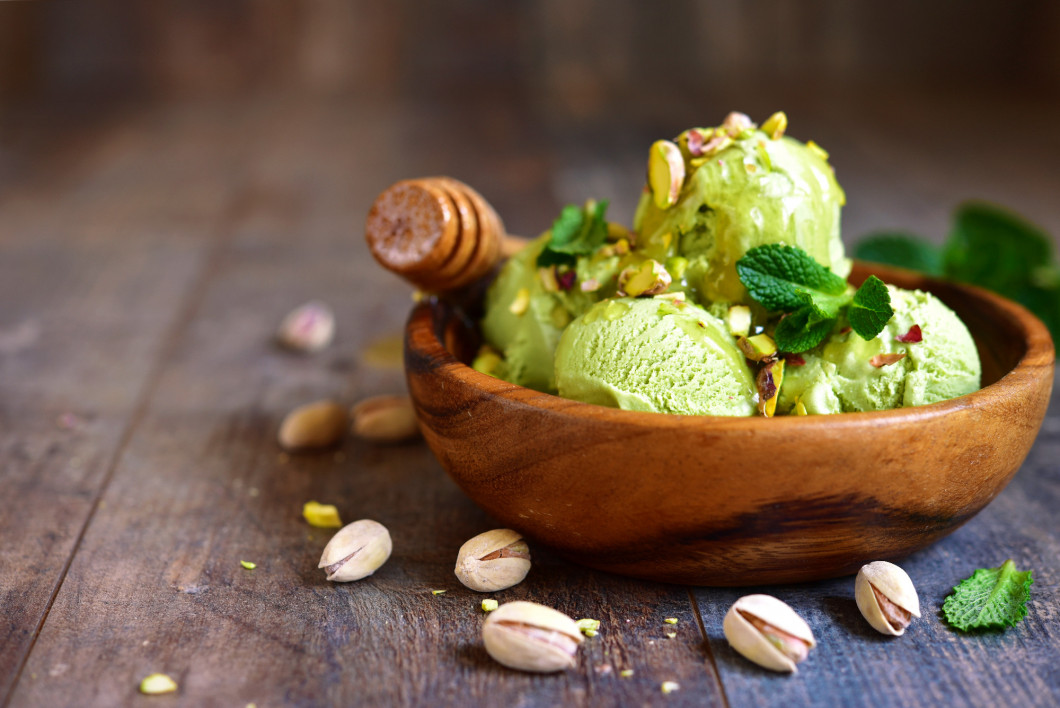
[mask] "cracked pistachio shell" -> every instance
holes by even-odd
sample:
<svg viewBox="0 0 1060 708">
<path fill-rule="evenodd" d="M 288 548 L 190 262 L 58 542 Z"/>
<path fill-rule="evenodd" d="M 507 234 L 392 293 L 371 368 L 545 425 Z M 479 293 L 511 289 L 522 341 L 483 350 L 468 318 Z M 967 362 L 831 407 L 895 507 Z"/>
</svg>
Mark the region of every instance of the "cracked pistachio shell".
<svg viewBox="0 0 1060 708">
<path fill-rule="evenodd" d="M 372 574 L 382 566 L 390 556 L 392 549 L 392 542 L 388 531 L 384 526 L 373 520 L 361 519 L 345 526 L 334 535 L 325 548 L 318 566 L 325 569 L 328 581 L 341 582 L 348 582 L 361 579 Z"/>
<path fill-rule="evenodd" d="M 496 529 L 478 535 L 469 540 L 460 547 L 454 572 L 459 581 L 468 588 L 480 592 L 491 592 L 511 587 L 519 583 L 525 578 L 531 567 L 528 549 L 520 534 L 510 529 Z M 486 560 L 486 558 L 514 545 L 513 551 L 524 557 L 499 557 Z"/>
<path fill-rule="evenodd" d="M 906 628 L 896 628 L 887 620 L 872 588 L 873 587 L 891 602 L 919 619 L 920 615 L 918 594 L 907 573 L 897 565 L 884 561 L 877 561 L 865 565 L 860 569 L 855 582 L 855 597 L 858 608 L 871 626 L 881 633 L 893 636 L 902 636 Z"/>
<path fill-rule="evenodd" d="M 765 668 L 779 672 L 796 673 L 796 662 L 783 653 L 743 616 L 741 612 L 758 618 L 782 631 L 806 642 L 810 648 L 816 647 L 816 643 L 808 624 L 787 604 L 772 596 L 760 594 L 741 597 L 730 608 L 723 621 L 723 631 L 728 642 L 735 650 L 749 660 Z"/>
<path fill-rule="evenodd" d="M 578 646 L 583 640 L 581 633 L 574 620 L 562 613 L 542 605 L 524 601 L 515 601 L 503 605 L 489 614 L 483 625 L 482 635 L 486 650 L 494 660 L 510 668 L 529 672 L 550 673 L 573 667 Z"/>
</svg>

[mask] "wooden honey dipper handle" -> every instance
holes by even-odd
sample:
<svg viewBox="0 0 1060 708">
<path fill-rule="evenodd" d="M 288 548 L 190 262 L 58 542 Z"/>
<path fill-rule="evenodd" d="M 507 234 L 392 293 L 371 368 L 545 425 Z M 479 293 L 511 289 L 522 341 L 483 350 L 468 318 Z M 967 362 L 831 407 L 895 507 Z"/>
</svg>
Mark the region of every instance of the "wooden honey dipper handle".
<svg viewBox="0 0 1060 708">
<path fill-rule="evenodd" d="M 507 237 L 502 221 L 495 211 L 480 194 L 462 182 L 448 177 L 431 177 L 399 181 L 377 197 L 366 219 L 365 236 L 372 253 L 380 264 L 422 290 L 439 293 L 460 290 L 488 274 L 500 260 L 522 245 L 522 241 Z"/>
</svg>

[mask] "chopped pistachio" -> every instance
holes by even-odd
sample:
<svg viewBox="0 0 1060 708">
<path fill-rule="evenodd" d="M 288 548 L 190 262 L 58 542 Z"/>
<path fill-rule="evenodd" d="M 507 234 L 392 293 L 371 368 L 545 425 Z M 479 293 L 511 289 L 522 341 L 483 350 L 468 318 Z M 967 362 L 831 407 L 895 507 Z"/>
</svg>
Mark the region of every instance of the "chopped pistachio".
<svg viewBox="0 0 1060 708">
<path fill-rule="evenodd" d="M 538 275 L 543 289 L 547 292 L 559 292 L 559 285 L 556 276 L 556 271 L 553 265 L 548 267 L 543 267 L 538 269 Z"/>
<path fill-rule="evenodd" d="M 776 140 L 783 136 L 786 130 L 788 123 L 787 115 L 782 111 L 778 111 L 769 117 L 761 126 L 761 130 L 768 135 L 772 140 Z"/>
<path fill-rule="evenodd" d="M 740 337 L 737 342 L 737 346 L 746 357 L 753 361 L 764 361 L 773 357 L 777 352 L 777 348 L 773 339 L 767 335 L 763 334 L 746 337 Z"/>
<path fill-rule="evenodd" d="M 685 170 L 683 158 L 679 146 L 667 140 L 657 140 L 650 148 L 648 164 L 648 180 L 656 207 L 662 210 L 670 209 L 677 201 L 685 178 Z"/>
<path fill-rule="evenodd" d="M 670 639 L 675 639 L 677 635 L 676 632 L 668 632 L 664 634 L 666 635 L 665 636 Z"/>
<path fill-rule="evenodd" d="M 812 140 L 808 140 L 805 146 L 812 152 L 823 160 L 827 161 L 829 157 L 829 153 Z"/>
<path fill-rule="evenodd" d="M 596 632 L 600 627 L 600 621 L 595 619 L 585 618 L 576 621 L 575 624 L 584 634 L 590 631 Z M 590 637 L 594 635 L 586 635 Z"/>
<path fill-rule="evenodd" d="M 581 282 L 579 286 L 582 292 L 594 292 L 600 288 L 600 284 L 595 278 L 591 278 Z"/>
<path fill-rule="evenodd" d="M 240 564 L 243 568 L 248 570 L 252 570 L 256 568 L 256 563 L 244 560 L 240 560 Z"/>
<path fill-rule="evenodd" d="M 499 607 L 499 604 L 497 600 L 489 598 L 482 600 L 481 604 L 481 608 L 483 612 L 491 612 Z"/>
<path fill-rule="evenodd" d="M 680 280 L 683 276 L 688 266 L 688 261 L 685 257 L 676 256 L 667 259 L 664 265 L 666 269 L 670 274 L 674 280 Z"/>
<path fill-rule="evenodd" d="M 156 695 L 174 692 L 178 689 L 178 685 L 172 678 L 167 675 L 159 673 L 154 673 L 145 677 L 141 682 L 139 688 L 140 692 L 147 695 Z"/>
<path fill-rule="evenodd" d="M 509 307 L 510 312 L 518 316 L 524 315 L 529 306 L 530 300 L 530 293 L 528 288 L 520 288 Z"/>
<path fill-rule="evenodd" d="M 661 692 L 665 695 L 669 694 L 680 689 L 680 687 L 678 683 L 674 681 L 664 681 L 661 685 Z"/>
<path fill-rule="evenodd" d="M 678 624 L 678 619 L 673 617 L 669 617 L 664 619 L 664 622 L 671 625 L 674 625 Z"/>
<path fill-rule="evenodd" d="M 619 676 L 623 678 L 628 678 L 634 675 L 634 669 L 624 669 L 619 672 Z"/>
<path fill-rule="evenodd" d="M 309 501 L 304 504 L 303 509 L 303 516 L 308 523 L 312 526 L 320 528 L 340 528 L 344 525 L 341 520 L 337 509 L 334 505 L 326 504 L 321 504 L 315 501 Z"/>
<path fill-rule="evenodd" d="M 438 596 L 443 594 L 447 591 L 443 589 L 432 589 L 431 591 L 432 595 Z"/>
<path fill-rule="evenodd" d="M 623 270 L 619 277 L 619 288 L 621 292 L 631 297 L 655 295 L 666 291 L 672 282 L 671 276 L 661 263 L 652 259 L 648 259 L 641 263 L 639 267 L 631 266 Z"/>
<path fill-rule="evenodd" d="M 498 352 L 488 345 L 482 345 L 472 363 L 472 368 L 482 373 L 491 374 L 495 371 L 501 362 L 501 357 Z"/>
<path fill-rule="evenodd" d="M 798 416 L 804 416 L 808 415 L 807 409 L 804 403 L 800 399 L 795 403 L 794 410 L 794 414 Z"/>
<path fill-rule="evenodd" d="M 743 305 L 734 305 L 729 308 L 727 313 L 726 320 L 730 334 L 736 337 L 745 337 L 749 334 L 752 321 L 752 317 L 750 307 Z"/>
<path fill-rule="evenodd" d="M 686 299 L 685 293 L 681 291 L 662 293 L 653 296 L 654 299 L 671 301 L 675 303 L 685 303 Z"/>
</svg>

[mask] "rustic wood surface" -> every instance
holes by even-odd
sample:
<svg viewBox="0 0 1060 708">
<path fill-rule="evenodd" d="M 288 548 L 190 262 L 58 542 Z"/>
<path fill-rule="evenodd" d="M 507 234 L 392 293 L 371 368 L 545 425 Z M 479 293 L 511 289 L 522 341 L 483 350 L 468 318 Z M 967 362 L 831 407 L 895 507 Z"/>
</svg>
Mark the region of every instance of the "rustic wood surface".
<svg viewBox="0 0 1060 708">
<path fill-rule="evenodd" d="M 796 677 L 770 676 L 733 654 L 721 636 L 721 617 L 739 591 L 662 585 L 586 570 L 534 547 L 534 567 L 524 584 L 495 595 L 500 599 L 533 599 L 604 623 L 599 636 L 586 642 L 576 669 L 556 676 L 527 676 L 493 665 L 478 642 L 480 596 L 460 587 L 451 572 L 461 542 L 496 523 L 464 497 L 421 443 L 382 448 L 351 438 L 336 452 L 283 456 L 273 440 L 282 414 L 297 404 L 329 395 L 348 403 L 405 386 L 393 343 L 410 308 L 409 289 L 373 262 L 360 236 L 365 213 L 378 192 L 401 177 L 447 172 L 482 190 L 515 234 L 542 231 L 561 202 L 613 194 L 615 216 L 628 220 L 637 193 L 644 141 L 604 129 L 590 137 L 551 136 L 519 114 L 449 106 L 300 102 L 296 100 L 127 110 L 93 122 L 74 122 L 71 115 L 22 116 L 20 132 L 8 132 L 0 178 L 0 680 L 0 706 L 206 705 L 763 705 L 1055 705 L 1060 699 L 1058 596 L 1060 409 L 1056 400 L 1025 466 L 998 499 L 956 533 L 903 562 L 919 588 L 925 616 L 901 639 L 879 637 L 862 622 L 853 603 L 853 578 L 769 589 L 801 610 L 821 643 Z M 996 198 L 1058 234 L 1056 103 L 1028 102 L 1017 141 L 981 140 L 997 134 L 996 100 L 920 98 L 918 115 L 901 115 L 884 96 L 806 111 L 791 132 L 828 146 L 850 199 L 846 223 L 852 237 L 872 227 L 914 227 L 941 238 L 951 205 L 969 196 Z M 1003 634 L 961 636 L 942 625 L 937 610 L 950 587 L 975 569 L 1008 559 L 1036 572 L 1028 618 Z M 351 585 L 329 585 L 315 564 L 330 533 L 306 526 L 299 509 L 309 499 L 337 504 L 345 520 L 371 517 L 389 526 L 396 546 L 390 562 L 371 578 Z M 330 302 L 338 315 L 338 339 L 322 354 L 299 358 L 272 345 L 273 330 L 286 311 L 311 298 Z M 146 698 L 136 692 L 143 675 L 168 672 L 181 686 L 174 697 Z M 719 119 L 729 104 L 701 120 L 679 115 L 664 131 Z M 659 684 L 677 680 L 681 689 L 663 697 Z"/>
</svg>

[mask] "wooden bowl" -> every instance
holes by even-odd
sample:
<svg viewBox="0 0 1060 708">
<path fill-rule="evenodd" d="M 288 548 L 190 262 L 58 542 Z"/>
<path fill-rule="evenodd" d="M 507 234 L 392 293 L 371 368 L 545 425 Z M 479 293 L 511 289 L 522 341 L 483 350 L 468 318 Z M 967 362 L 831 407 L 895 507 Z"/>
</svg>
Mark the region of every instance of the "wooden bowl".
<svg viewBox="0 0 1060 708">
<path fill-rule="evenodd" d="M 578 563 L 619 574 L 678 583 L 730 586 L 815 580 L 855 572 L 864 562 L 904 557 L 953 531 L 990 503 L 1018 470 L 1039 431 L 1052 389 L 1054 350 L 1047 328 L 1024 308 L 982 289 L 934 280 L 908 271 L 858 263 L 850 280 L 858 284 L 872 272 L 900 287 L 930 290 L 953 308 L 971 330 L 982 359 L 984 388 L 970 395 L 922 407 L 817 417 L 733 418 L 631 412 L 575 402 L 507 383 L 467 367 L 477 344 L 474 326 L 450 305 L 423 302 L 414 309 L 407 326 L 405 355 L 408 383 L 426 441 L 450 476 L 474 502 L 500 521 Z"/>
</svg>

